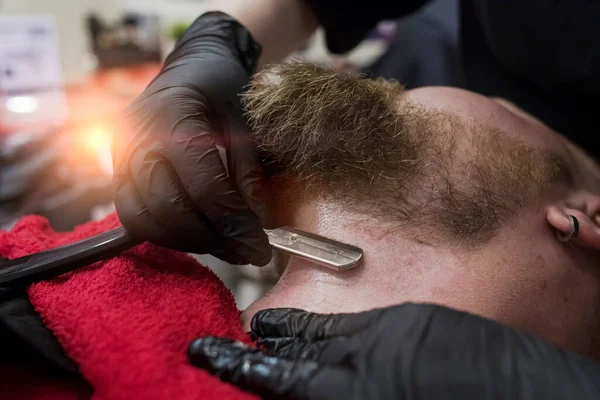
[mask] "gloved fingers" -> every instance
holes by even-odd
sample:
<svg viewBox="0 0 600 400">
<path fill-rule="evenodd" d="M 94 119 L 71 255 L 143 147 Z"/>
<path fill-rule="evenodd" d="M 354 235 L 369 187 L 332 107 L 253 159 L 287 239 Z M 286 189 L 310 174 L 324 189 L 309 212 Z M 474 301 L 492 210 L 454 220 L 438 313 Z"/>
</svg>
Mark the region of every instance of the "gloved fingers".
<svg viewBox="0 0 600 400">
<path fill-rule="evenodd" d="M 174 174 L 167 164 L 160 162 L 155 162 L 152 167 L 153 171 L 147 174 L 143 171 L 137 175 L 138 181 L 145 180 L 148 184 L 142 183 L 143 187 L 148 187 L 155 191 L 155 194 L 147 194 L 147 204 L 141 200 L 142 196 L 135 187 L 134 192 L 137 197 L 141 212 L 135 213 L 130 216 L 123 215 L 130 222 L 122 224 L 127 228 L 139 225 L 138 233 L 152 243 L 183 252 L 210 253 L 222 260 L 233 265 L 247 263 L 247 260 L 230 249 L 224 248 L 219 236 L 212 225 L 198 212 L 185 193 L 178 191 L 180 187 Z M 155 200 L 161 195 L 170 200 L 167 204 L 160 204 L 162 200 Z M 176 231 L 169 230 L 168 225 L 176 227 Z M 148 228 L 151 224 L 155 229 Z M 153 213 L 159 213 L 159 218 Z M 119 216 L 121 212 L 118 207 Z M 162 225 L 160 221 L 166 222 Z"/>
<path fill-rule="evenodd" d="M 322 314 L 312 313 L 297 309 L 285 308 L 279 309 L 268 309 L 262 310 L 255 314 L 251 322 L 251 328 L 253 333 L 262 338 L 277 337 L 295 337 L 314 341 L 339 336 L 348 336 L 353 335 L 367 328 L 383 311 L 379 309 L 353 314 Z"/>
<path fill-rule="evenodd" d="M 342 336 L 340 337 L 326 339 L 318 341 L 310 341 L 297 338 L 267 338 L 258 340 L 258 344 L 266 350 L 272 355 L 279 357 L 295 360 L 306 360 L 316 361 L 322 364 L 336 365 L 337 364 L 348 364 L 355 353 L 360 349 L 362 339 L 358 336 L 354 336 L 348 337 Z"/>
<path fill-rule="evenodd" d="M 143 151 L 136 151 L 131 158 L 131 175 L 137 190 L 143 202 L 148 208 L 154 220 L 167 231 L 171 232 L 170 236 L 177 239 L 178 247 L 187 251 L 199 253 L 207 253 L 218 246 L 218 235 L 208 220 L 200 213 L 182 188 L 177 176 L 160 148 Z"/>
<path fill-rule="evenodd" d="M 221 247 L 211 249 L 209 253 L 213 256 L 230 264 L 235 265 L 244 265 L 250 263 L 246 256 L 241 255 L 234 251 L 234 249 L 229 248 L 225 245 L 221 244 Z"/>
<path fill-rule="evenodd" d="M 337 367 L 323 366 L 311 361 L 294 361 L 267 355 L 256 349 L 252 349 L 241 343 L 228 339 L 212 337 L 206 337 L 193 341 L 188 349 L 188 355 L 193 365 L 207 370 L 222 380 L 259 395 L 266 399 L 284 399 L 317 400 L 336 398 L 350 398 L 348 390 L 352 388 L 352 377 L 350 372 Z"/>
<path fill-rule="evenodd" d="M 165 238 L 170 238 L 169 233 L 161 226 L 154 221 L 150 212 L 143 202 L 133 182 L 128 179 L 122 179 L 115 183 L 115 205 L 122 225 L 133 235 L 155 243 L 167 246 L 172 243 L 165 243 Z"/>
<path fill-rule="evenodd" d="M 111 151 L 115 181 L 130 176 L 129 164 L 130 156 L 148 143 L 147 136 L 141 129 L 149 129 L 159 116 L 157 114 L 151 115 L 149 111 L 142 106 L 147 105 L 139 99 L 145 94 L 142 94 L 121 113 L 111 139 Z M 139 123 L 143 120 L 143 124 Z"/>
<path fill-rule="evenodd" d="M 263 227 L 273 228 L 265 201 L 265 194 L 263 189 L 264 181 L 263 171 L 259 161 L 257 151 L 243 123 L 236 117 L 230 115 L 229 134 L 229 149 L 228 153 L 229 157 L 229 169 L 235 180 L 236 186 L 247 205 L 261 220 Z"/>
<path fill-rule="evenodd" d="M 219 153 L 209 127 L 199 119 L 200 115 L 196 113 L 182 117 L 172 129 L 168 152 L 168 156 L 187 193 L 197 207 L 211 223 L 222 239 L 222 248 L 236 253 L 246 262 L 259 266 L 266 265 L 271 259 L 271 250 L 266 235 L 263 230 L 259 218 L 248 207 L 238 192 L 233 181 L 228 174 Z"/>
<path fill-rule="evenodd" d="M 223 242 L 222 250 L 218 249 L 210 254 L 227 261 L 219 255 L 223 252 L 234 252 L 239 256 L 241 261 L 236 264 L 251 264 L 255 266 L 265 266 L 271 261 L 272 253 L 266 234 L 261 227 L 260 222 L 254 213 L 249 209 L 244 209 L 232 215 L 226 216 L 221 219 L 220 228 L 225 230 L 225 238 Z"/>
</svg>

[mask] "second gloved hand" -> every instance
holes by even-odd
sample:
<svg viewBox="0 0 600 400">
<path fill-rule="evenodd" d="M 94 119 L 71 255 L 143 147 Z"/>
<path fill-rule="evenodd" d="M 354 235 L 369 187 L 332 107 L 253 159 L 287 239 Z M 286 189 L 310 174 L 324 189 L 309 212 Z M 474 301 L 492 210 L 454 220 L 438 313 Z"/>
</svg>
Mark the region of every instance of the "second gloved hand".
<svg viewBox="0 0 600 400">
<path fill-rule="evenodd" d="M 124 226 L 138 238 L 178 250 L 197 253 L 210 253 L 230 263 L 264 265 L 270 260 L 271 252 L 262 224 L 266 214 L 261 195 L 261 169 L 243 119 L 239 96 L 253 73 L 261 50 L 248 31 L 234 19 L 222 12 L 206 13 L 195 21 L 166 60 L 161 72 L 148 87 L 125 111 L 115 132 L 113 152 L 117 212 Z"/>
<path fill-rule="evenodd" d="M 260 311 L 252 320 L 252 330 L 269 354 L 226 339 L 211 337 L 198 339 L 191 344 L 188 351 L 191 362 L 242 388 L 258 394 L 267 399 L 291 399 L 314 400 L 337 399 L 415 399 L 428 400 L 451 399 L 510 399 L 514 400 L 555 399 L 597 399 L 600 393 L 600 365 L 594 361 L 564 352 L 545 342 L 490 320 L 436 305 L 410 303 L 356 314 L 321 315 L 292 309 L 276 309 Z"/>
</svg>

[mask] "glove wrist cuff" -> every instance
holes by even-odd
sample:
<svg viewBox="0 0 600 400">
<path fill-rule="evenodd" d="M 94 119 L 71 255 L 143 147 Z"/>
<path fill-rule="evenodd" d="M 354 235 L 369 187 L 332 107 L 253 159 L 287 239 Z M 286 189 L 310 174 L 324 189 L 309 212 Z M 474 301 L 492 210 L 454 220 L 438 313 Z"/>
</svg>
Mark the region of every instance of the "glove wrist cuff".
<svg viewBox="0 0 600 400">
<path fill-rule="evenodd" d="M 188 53 L 188 49 L 193 52 L 192 48 L 197 47 L 201 41 L 219 42 L 229 50 L 233 52 L 237 57 L 249 76 L 254 74 L 260 56 L 262 52 L 262 46 L 255 40 L 250 32 L 244 26 L 231 16 L 221 11 L 211 11 L 203 14 L 194 21 L 177 44 L 175 51 L 169 56 L 165 62 L 167 65 L 173 58 L 177 58 L 176 54 Z"/>
</svg>

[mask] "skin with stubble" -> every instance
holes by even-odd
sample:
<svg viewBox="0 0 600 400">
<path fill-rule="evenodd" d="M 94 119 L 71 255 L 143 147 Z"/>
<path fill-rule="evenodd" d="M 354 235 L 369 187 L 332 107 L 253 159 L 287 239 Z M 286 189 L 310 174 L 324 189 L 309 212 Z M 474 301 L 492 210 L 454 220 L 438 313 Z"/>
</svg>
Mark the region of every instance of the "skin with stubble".
<svg viewBox="0 0 600 400">
<path fill-rule="evenodd" d="M 485 316 L 537 335 L 567 349 L 600 358 L 600 232 L 597 215 L 600 211 L 600 167 L 579 149 L 536 120 L 509 104 L 457 89 L 431 87 L 407 91 L 398 83 L 336 73 L 305 63 L 288 63 L 265 70 L 258 76 L 244 98 L 249 122 L 265 160 L 270 206 L 277 224 L 292 226 L 361 247 L 366 255 L 362 265 L 348 272 L 335 272 L 298 259 L 292 259 L 274 289 L 247 309 L 242 316 L 246 325 L 257 310 L 274 307 L 294 307 L 322 313 L 355 312 L 410 301 L 437 303 Z M 580 221 L 580 232 L 576 240 L 565 244 L 556 240 L 556 231 L 570 231 L 570 214 Z"/>
</svg>

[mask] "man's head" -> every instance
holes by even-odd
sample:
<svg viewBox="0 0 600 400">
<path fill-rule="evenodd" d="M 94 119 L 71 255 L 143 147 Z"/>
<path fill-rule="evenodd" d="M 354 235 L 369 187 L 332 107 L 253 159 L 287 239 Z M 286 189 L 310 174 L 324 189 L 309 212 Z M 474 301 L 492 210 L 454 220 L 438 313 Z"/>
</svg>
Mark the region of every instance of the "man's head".
<svg viewBox="0 0 600 400">
<path fill-rule="evenodd" d="M 470 99 L 470 93 L 433 89 L 405 92 L 399 83 L 336 73 L 310 64 L 290 63 L 270 70 L 259 77 L 245 97 L 248 116 L 257 141 L 270 160 L 270 169 L 276 193 L 295 197 L 303 193 L 312 198 L 330 198 L 354 210 L 389 222 L 389 229 L 400 225 L 404 234 L 409 232 L 424 241 L 435 242 L 441 240 L 463 244 L 483 243 L 498 227 L 528 205 L 539 199 L 541 193 L 561 178 L 561 155 L 554 151 L 527 144 L 526 140 L 507 136 L 499 127 L 473 115 L 459 115 L 446 107 L 434 107 L 421 101 L 442 90 L 442 95 L 453 101 L 457 95 Z"/>
<path fill-rule="evenodd" d="M 379 299 L 375 292 L 364 309 L 404 300 L 433 301 L 489 316 L 538 334 L 557 343 L 585 353 L 593 353 L 600 323 L 600 258 L 600 229 L 595 222 L 600 209 L 600 167 L 572 144 L 511 105 L 458 89 L 428 88 L 406 91 L 398 83 L 336 73 L 305 63 L 289 63 L 269 69 L 257 77 L 244 98 L 250 125 L 267 161 L 271 202 L 278 224 L 298 224 L 299 219 L 321 219 L 313 224 L 328 225 L 323 233 L 335 231 L 335 224 L 363 242 L 352 243 L 364 247 L 367 261 L 379 256 L 368 251 L 391 252 L 385 259 L 398 265 L 367 265 L 356 281 L 378 291 L 378 285 L 368 285 L 368 280 L 380 282 L 373 274 L 385 274 L 397 287 L 398 297 Z M 579 237 L 572 244 L 556 241 L 555 230 L 569 231 L 569 215 L 574 215 L 580 223 Z M 329 210 L 324 217 L 315 217 L 324 206 Z M 371 232 L 362 237 L 358 230 Z"/>
</svg>

